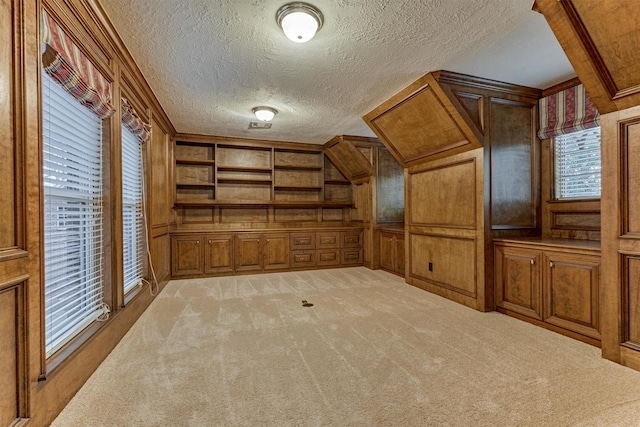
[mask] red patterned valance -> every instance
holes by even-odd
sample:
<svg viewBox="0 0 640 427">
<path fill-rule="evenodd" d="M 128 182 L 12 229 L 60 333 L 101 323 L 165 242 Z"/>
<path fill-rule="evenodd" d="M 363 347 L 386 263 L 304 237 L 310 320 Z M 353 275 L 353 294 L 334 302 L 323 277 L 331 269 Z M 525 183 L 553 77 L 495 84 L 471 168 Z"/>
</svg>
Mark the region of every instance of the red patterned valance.
<svg viewBox="0 0 640 427">
<path fill-rule="evenodd" d="M 541 139 L 547 139 L 573 132 L 599 126 L 599 114 L 595 106 L 585 90 L 583 85 L 581 84 L 562 91 L 539 100 L 539 111 L 540 125 L 538 136 Z"/>
<path fill-rule="evenodd" d="M 48 46 L 43 56 L 43 62 L 44 70 L 68 92 L 82 104 L 88 108 L 102 119 L 110 117 L 116 110 L 111 103 L 110 88 L 109 83 L 58 25 L 43 9 L 41 33 L 42 41 Z"/>
<path fill-rule="evenodd" d="M 122 117 L 122 123 L 139 139 L 141 143 L 145 143 L 149 141 L 151 134 L 151 126 L 143 121 L 137 114 L 127 99 L 123 98 L 121 99 Z"/>
</svg>

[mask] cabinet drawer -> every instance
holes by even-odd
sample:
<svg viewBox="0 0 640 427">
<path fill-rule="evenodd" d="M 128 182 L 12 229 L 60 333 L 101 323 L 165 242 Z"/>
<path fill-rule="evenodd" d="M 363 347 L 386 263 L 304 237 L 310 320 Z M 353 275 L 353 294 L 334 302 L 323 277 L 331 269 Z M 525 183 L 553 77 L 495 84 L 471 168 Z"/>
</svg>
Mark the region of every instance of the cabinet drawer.
<svg viewBox="0 0 640 427">
<path fill-rule="evenodd" d="M 362 258 L 362 249 L 345 249 L 341 251 L 341 264 L 362 264 L 363 259 Z"/>
<path fill-rule="evenodd" d="M 340 232 L 320 232 L 316 234 L 316 249 L 340 248 L 340 240 L 339 242 Z"/>
<path fill-rule="evenodd" d="M 291 250 L 315 249 L 315 235 L 312 233 L 291 233 Z"/>
<path fill-rule="evenodd" d="M 316 251 L 316 265 L 321 266 L 332 265 L 336 265 L 340 264 L 340 251 L 336 249 L 337 250 L 320 250 Z"/>
<path fill-rule="evenodd" d="M 315 257 L 316 255 L 314 250 L 310 250 L 308 251 L 293 251 L 291 259 L 291 266 L 295 268 L 298 267 L 306 267 L 315 265 Z"/>
<path fill-rule="evenodd" d="M 358 248 L 362 246 L 362 232 L 341 232 L 341 248 Z"/>
</svg>

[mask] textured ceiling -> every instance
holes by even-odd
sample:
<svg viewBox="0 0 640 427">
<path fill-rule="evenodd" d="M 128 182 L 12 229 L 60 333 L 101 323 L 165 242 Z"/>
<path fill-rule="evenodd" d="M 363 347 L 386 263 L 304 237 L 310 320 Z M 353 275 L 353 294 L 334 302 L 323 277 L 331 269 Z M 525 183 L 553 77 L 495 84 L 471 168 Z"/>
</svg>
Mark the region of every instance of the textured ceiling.
<svg viewBox="0 0 640 427">
<path fill-rule="evenodd" d="M 530 10 L 532 0 L 311 0 L 325 15 L 325 25 L 309 43 L 301 44 L 289 42 L 275 22 L 276 11 L 287 0 L 99 0 L 148 81 L 178 132 L 318 143 L 324 143 L 336 135 L 374 136 L 360 117 L 429 71 L 444 69 L 543 89 L 576 75 L 542 15 Z M 279 111 L 270 130 L 248 130 L 249 121 L 256 121 L 250 110 L 257 105 L 269 105 Z"/>
</svg>

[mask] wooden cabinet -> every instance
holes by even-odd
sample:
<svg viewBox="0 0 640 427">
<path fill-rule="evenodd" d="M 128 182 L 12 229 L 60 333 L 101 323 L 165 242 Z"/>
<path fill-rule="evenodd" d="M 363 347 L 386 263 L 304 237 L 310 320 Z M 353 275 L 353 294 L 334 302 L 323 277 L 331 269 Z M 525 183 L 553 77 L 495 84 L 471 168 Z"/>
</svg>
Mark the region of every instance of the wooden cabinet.
<svg viewBox="0 0 640 427">
<path fill-rule="evenodd" d="M 593 340 L 583 339 L 591 343 L 600 339 L 599 324 L 599 279 L 600 259 L 598 242 L 528 239 L 526 240 L 497 240 L 495 244 L 495 289 L 497 310 L 511 314 L 516 314 L 540 321 L 536 323 L 559 332 L 571 332 L 575 338 L 587 337 Z"/>
<path fill-rule="evenodd" d="M 289 267 L 289 259 L 290 255 L 289 246 L 289 241 L 290 237 L 288 233 L 284 233 L 280 234 L 268 234 L 263 237 L 264 241 L 263 245 L 264 249 L 264 266 L 265 270 L 285 269 Z"/>
<path fill-rule="evenodd" d="M 395 229 L 383 230 L 380 233 L 380 265 L 382 269 L 404 277 L 405 275 L 405 245 L 404 230 Z"/>
<path fill-rule="evenodd" d="M 234 254 L 233 235 L 228 234 L 212 235 L 205 236 L 206 245 L 205 245 L 204 268 L 204 274 L 210 274 L 232 272 L 234 271 Z"/>
<path fill-rule="evenodd" d="M 262 271 L 264 264 L 262 253 L 262 239 L 263 235 L 259 234 L 239 234 L 235 236 L 235 271 L 239 272 L 248 271 Z"/>
<path fill-rule="evenodd" d="M 545 321 L 549 323 L 600 340 L 599 323 L 599 294 L 600 256 L 578 255 L 544 251 L 544 267 L 545 273 L 543 281 L 544 311 Z"/>
<path fill-rule="evenodd" d="M 322 268 L 340 266 L 363 265 L 362 229 L 351 229 L 343 230 L 271 231 L 257 232 L 235 232 L 215 233 L 177 232 L 172 235 L 172 276 L 177 277 L 188 277 L 222 275 L 244 273 L 257 273 L 265 271 L 283 271 L 294 269 Z"/>
<path fill-rule="evenodd" d="M 172 276 L 198 275 L 203 273 L 202 252 L 202 235 L 182 235 L 180 236 L 173 236 L 172 241 Z"/>
<path fill-rule="evenodd" d="M 496 244 L 496 267 L 495 271 L 496 283 L 496 304 L 500 307 L 537 319 L 542 319 L 542 296 L 540 266 L 541 256 L 541 251 L 537 249 L 515 248 Z"/>
</svg>

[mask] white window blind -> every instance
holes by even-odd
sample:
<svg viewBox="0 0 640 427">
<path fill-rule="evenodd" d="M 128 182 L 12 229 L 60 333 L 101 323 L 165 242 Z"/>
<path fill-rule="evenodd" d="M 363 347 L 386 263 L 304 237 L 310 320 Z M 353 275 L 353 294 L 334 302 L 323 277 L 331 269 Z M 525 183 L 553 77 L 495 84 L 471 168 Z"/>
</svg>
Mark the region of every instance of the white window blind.
<svg viewBox="0 0 640 427">
<path fill-rule="evenodd" d="M 44 220 L 45 330 L 46 353 L 48 357 L 104 313 L 103 304 L 103 280 L 102 249 L 103 245 L 101 120 L 68 93 L 44 71 L 42 75 Z"/>
<path fill-rule="evenodd" d="M 554 138 L 555 152 L 555 195 L 557 199 L 580 198 L 589 198 L 600 197 L 601 191 L 601 183 L 600 126 L 572 133 Z"/>
<path fill-rule="evenodd" d="M 122 125 L 122 193 L 123 227 L 123 252 L 124 274 L 124 292 L 127 293 L 142 281 L 143 277 L 144 244 L 143 201 L 143 184 L 142 145 L 140 141 L 127 127 Z"/>
</svg>

